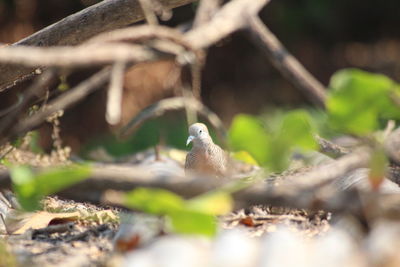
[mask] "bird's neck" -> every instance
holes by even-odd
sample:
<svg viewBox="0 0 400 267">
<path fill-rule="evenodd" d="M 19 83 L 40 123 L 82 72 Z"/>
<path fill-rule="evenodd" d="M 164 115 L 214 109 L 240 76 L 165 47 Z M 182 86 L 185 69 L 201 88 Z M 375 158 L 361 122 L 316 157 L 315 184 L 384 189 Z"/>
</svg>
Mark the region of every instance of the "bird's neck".
<svg viewBox="0 0 400 267">
<path fill-rule="evenodd" d="M 197 141 L 193 143 L 193 148 L 194 148 L 198 150 L 205 150 L 211 146 L 213 145 L 213 141 L 211 140 L 195 140 Z"/>
</svg>

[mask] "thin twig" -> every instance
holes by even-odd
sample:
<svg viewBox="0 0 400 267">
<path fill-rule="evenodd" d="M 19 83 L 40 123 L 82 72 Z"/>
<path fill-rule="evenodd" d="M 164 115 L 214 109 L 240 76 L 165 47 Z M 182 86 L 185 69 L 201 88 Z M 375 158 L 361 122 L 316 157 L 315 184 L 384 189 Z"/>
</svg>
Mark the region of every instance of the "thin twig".
<svg viewBox="0 0 400 267">
<path fill-rule="evenodd" d="M 139 0 L 139 2 L 146 20 L 149 25 L 158 25 L 158 22 L 157 17 L 154 11 L 153 4 L 152 6 L 151 0 Z"/>
<path fill-rule="evenodd" d="M 23 101 L 23 96 L 19 94 L 17 97 L 17 101 L 15 103 L 8 107 L 2 110 L 0 110 L 0 118 L 5 116 L 7 115 L 18 108 L 22 103 Z M 1 129 L 0 131 L 1 133 Z"/>
<path fill-rule="evenodd" d="M 129 42 L 142 43 L 152 41 L 168 41 L 175 44 L 180 46 L 184 49 L 194 54 L 201 63 L 204 59 L 204 54 L 201 49 L 194 46 L 189 42 L 185 39 L 185 35 L 178 31 L 164 26 L 142 25 L 143 26 L 138 26 L 121 29 L 99 35 L 89 40 L 85 44 L 89 45 L 93 43 L 97 43 L 102 44 L 106 42 Z"/>
<path fill-rule="evenodd" d="M 25 109 L 30 102 L 31 102 L 34 97 L 39 97 L 48 89 L 47 87 L 50 82 L 55 76 L 55 69 L 50 69 L 45 71 L 42 75 L 38 76 L 32 85 L 28 88 L 26 92 L 22 97 L 21 102 L 18 107 L 14 109 L 12 113 L 8 114 L 8 116 L 3 118 L 0 122 L 0 132 L 4 137 L 5 131 L 9 130 L 11 125 L 14 124 L 17 117 L 21 112 L 24 107 Z"/>
<path fill-rule="evenodd" d="M 142 111 L 125 126 L 121 130 L 119 136 L 124 137 L 130 134 L 140 125 L 147 120 L 156 117 L 163 115 L 167 111 L 183 109 L 187 105 L 191 109 L 196 111 L 206 118 L 217 131 L 220 137 L 225 138 L 226 134 L 226 130 L 218 116 L 197 100 L 193 98 L 177 97 L 173 97 L 162 100 L 148 107 Z"/>
<path fill-rule="evenodd" d="M 218 10 L 221 6 L 222 0 L 200 0 L 199 3 L 196 14 L 193 24 L 193 27 L 198 27 L 210 21 L 213 16 Z"/>
<path fill-rule="evenodd" d="M 122 108 L 122 100 L 123 86 L 124 72 L 126 68 L 126 62 L 118 62 L 114 64 L 111 74 L 111 78 L 109 87 L 108 91 L 106 111 L 106 119 L 109 124 L 114 125 L 120 122 L 121 118 Z"/>
<path fill-rule="evenodd" d="M 70 89 L 60 97 L 52 101 L 47 105 L 46 109 L 42 110 L 35 114 L 23 120 L 18 123 L 11 129 L 10 134 L 13 136 L 24 133 L 38 126 L 46 120 L 46 118 L 55 112 L 62 110 L 79 101 L 84 97 L 89 94 L 93 91 L 100 88 L 100 86 L 106 83 L 110 76 L 110 68 L 105 68 L 98 72 L 88 79 L 84 81 L 74 88 Z"/>
<path fill-rule="evenodd" d="M 396 125 L 395 121 L 393 120 L 389 120 L 387 123 L 387 124 L 383 133 L 383 138 L 384 140 L 388 138 L 389 136 L 393 131 Z"/>
<path fill-rule="evenodd" d="M 236 0 L 229 2 L 220 9 L 214 16 L 209 23 L 205 24 L 194 29 L 185 34 L 185 40 L 195 48 L 205 48 L 210 46 L 229 35 L 237 31 L 245 28 L 248 24 L 247 17 L 257 16 L 258 13 L 270 0 L 254 0 L 250 1 L 246 0 Z"/>
<path fill-rule="evenodd" d="M 268 57 L 273 65 L 296 87 L 302 90 L 311 101 L 318 106 L 323 107 L 325 106 L 326 90 L 322 84 L 317 80 L 303 67 L 299 61 L 288 52 L 274 35 L 258 17 L 254 16 L 249 16 L 248 19 L 249 23 L 248 28 L 254 41 Z"/>
<path fill-rule="evenodd" d="M 386 139 L 384 145 L 386 153 L 392 161 L 393 161 L 397 164 L 400 165 L 400 128 L 398 128 L 392 132 Z"/>
</svg>

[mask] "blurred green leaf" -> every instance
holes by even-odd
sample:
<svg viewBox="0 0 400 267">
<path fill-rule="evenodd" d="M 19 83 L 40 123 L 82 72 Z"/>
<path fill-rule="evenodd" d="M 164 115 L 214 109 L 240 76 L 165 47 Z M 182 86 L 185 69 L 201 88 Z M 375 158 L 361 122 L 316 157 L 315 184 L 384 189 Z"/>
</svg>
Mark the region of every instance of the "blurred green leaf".
<svg viewBox="0 0 400 267">
<path fill-rule="evenodd" d="M 220 191 L 205 194 L 189 200 L 185 200 L 179 196 L 169 191 L 161 189 L 145 188 L 137 188 L 125 194 L 124 206 L 141 210 L 145 212 L 161 215 L 165 215 L 169 220 L 171 224 L 172 230 L 179 233 L 188 234 L 214 235 L 216 231 L 216 225 L 214 215 L 221 214 L 231 211 L 233 202 L 229 194 Z"/>
<path fill-rule="evenodd" d="M 225 214 L 231 211 L 233 207 L 233 200 L 229 193 L 222 192 L 216 191 L 218 192 L 212 192 L 205 194 L 199 196 L 191 199 L 186 202 L 186 207 L 193 210 L 200 211 L 200 212 L 212 215 L 220 215 Z"/>
<path fill-rule="evenodd" d="M 251 154 L 246 151 L 242 150 L 241 151 L 233 152 L 231 156 L 232 156 L 232 158 L 236 159 L 249 164 L 257 166 L 259 165 L 255 159 L 251 156 Z"/>
<path fill-rule="evenodd" d="M 261 122 L 256 118 L 252 116 L 248 115 L 240 114 L 235 117 L 229 130 L 229 142 L 232 149 L 237 150 L 243 150 L 249 152 L 256 160 L 259 164 L 266 165 L 268 162 L 269 154 L 267 150 L 269 146 L 269 137 L 263 127 Z"/>
<path fill-rule="evenodd" d="M 201 212 L 188 209 L 184 209 L 170 213 L 169 216 L 172 228 L 176 232 L 186 234 L 199 234 L 209 236 L 214 236 L 216 232 L 217 226 L 215 216 Z"/>
<path fill-rule="evenodd" d="M 161 189 L 145 188 L 138 188 L 133 190 L 125 195 L 125 205 L 130 208 L 136 208 L 148 213 L 159 214 L 167 214 L 173 211 L 180 210 L 184 208 L 184 200 L 179 196 L 169 191 Z"/>
<path fill-rule="evenodd" d="M 273 129 L 270 145 L 268 149 L 270 152 L 269 167 L 274 171 L 280 172 L 286 169 L 289 165 L 290 156 L 295 149 L 311 150 L 317 148 L 317 144 L 314 138 L 314 136 L 316 129 L 313 124 L 311 116 L 305 111 L 301 110 L 295 110 L 286 113 L 282 116 L 281 123 L 277 129 Z"/>
<path fill-rule="evenodd" d="M 399 95 L 399 86 L 393 81 L 384 75 L 374 74 L 355 69 L 346 69 L 337 72 L 332 77 L 330 84 L 331 89 L 327 101 L 327 109 L 329 118 L 329 122 L 332 127 L 338 130 L 358 135 L 365 135 L 377 129 L 379 125 L 379 119 L 400 119 L 400 110 L 391 99 L 391 95 Z"/>
<path fill-rule="evenodd" d="M 86 178 L 90 175 L 91 170 L 89 166 L 81 165 L 73 165 L 65 167 L 60 167 L 35 174 L 29 167 L 20 165 L 18 166 L 11 167 L 10 172 L 14 190 L 22 207 L 26 210 L 31 211 L 40 208 L 39 202 L 44 196 L 55 193 L 76 183 Z"/>
<path fill-rule="evenodd" d="M 316 132 L 316 128 L 313 123 L 311 116 L 305 110 L 296 110 L 285 113 L 277 113 L 277 117 L 269 118 L 269 129 L 265 129 L 257 118 L 247 115 L 239 115 L 234 118 L 232 125 L 229 131 L 229 139 L 231 147 L 236 150 L 243 150 L 249 153 L 262 165 L 274 171 L 280 172 L 287 168 L 289 162 L 289 158 L 294 149 L 317 149 L 317 144 L 313 136 Z"/>
<path fill-rule="evenodd" d="M 27 166 L 20 165 L 10 168 L 10 174 L 12 181 L 13 185 L 13 189 L 22 207 L 26 210 L 30 211 L 35 210 L 39 208 L 39 202 L 42 196 L 36 190 L 35 180 L 35 176 L 31 169 Z"/>
<path fill-rule="evenodd" d="M 311 117 L 306 111 L 302 110 L 297 110 L 286 113 L 283 118 L 282 127 L 278 133 L 278 137 L 283 139 L 291 146 L 297 147 L 306 150 L 317 149 L 318 145 L 314 137 L 316 131 L 316 127 L 315 127 Z"/>
</svg>

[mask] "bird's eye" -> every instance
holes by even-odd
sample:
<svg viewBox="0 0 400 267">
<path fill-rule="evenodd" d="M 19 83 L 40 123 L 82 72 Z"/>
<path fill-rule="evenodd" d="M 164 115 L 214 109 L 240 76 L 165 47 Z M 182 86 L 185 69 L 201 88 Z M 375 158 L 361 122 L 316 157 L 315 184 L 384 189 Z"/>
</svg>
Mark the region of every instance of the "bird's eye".
<svg viewBox="0 0 400 267">
<path fill-rule="evenodd" d="M 202 130 L 199 130 L 199 134 L 203 133 L 202 132 Z"/>
</svg>

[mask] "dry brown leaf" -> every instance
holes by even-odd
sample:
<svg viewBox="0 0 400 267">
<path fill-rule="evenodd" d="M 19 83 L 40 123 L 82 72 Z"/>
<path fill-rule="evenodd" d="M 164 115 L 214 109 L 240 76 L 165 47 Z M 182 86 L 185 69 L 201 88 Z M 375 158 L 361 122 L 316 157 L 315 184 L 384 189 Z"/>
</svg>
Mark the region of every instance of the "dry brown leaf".
<svg viewBox="0 0 400 267">
<path fill-rule="evenodd" d="M 248 227 L 253 227 L 255 226 L 255 222 L 254 222 L 253 218 L 249 217 L 251 216 L 245 216 L 247 217 L 243 218 L 239 221 L 239 223 Z"/>
<path fill-rule="evenodd" d="M 64 223 L 77 220 L 80 216 L 79 212 L 59 213 L 51 213 L 44 211 L 39 211 L 34 213 L 17 210 L 10 210 L 5 219 L 6 228 L 8 234 L 21 234 L 25 233 L 28 229 L 38 229 L 47 227 L 51 223 Z"/>
</svg>

